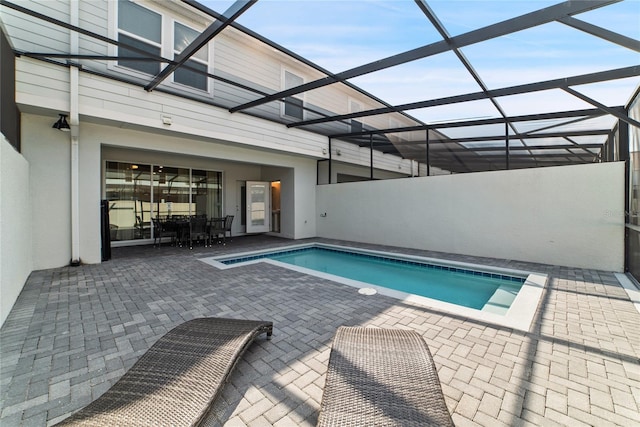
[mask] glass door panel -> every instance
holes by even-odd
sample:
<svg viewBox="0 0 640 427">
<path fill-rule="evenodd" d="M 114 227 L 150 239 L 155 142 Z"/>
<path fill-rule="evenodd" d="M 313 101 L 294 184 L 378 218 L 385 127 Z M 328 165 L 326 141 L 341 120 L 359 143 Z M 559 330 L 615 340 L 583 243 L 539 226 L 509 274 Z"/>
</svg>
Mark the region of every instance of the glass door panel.
<svg viewBox="0 0 640 427">
<path fill-rule="evenodd" d="M 189 168 L 179 168 L 158 166 L 154 166 L 154 217 L 164 219 L 174 217 L 185 217 L 191 215 L 189 199 L 190 188 L 189 184 L 190 180 Z"/>
<path fill-rule="evenodd" d="M 218 218 L 223 216 L 222 173 L 217 171 L 193 170 L 186 168 L 167 167 L 159 165 L 155 166 L 122 162 L 107 161 L 105 169 L 105 197 L 109 202 L 110 233 L 112 241 L 124 241 L 153 238 L 153 234 L 151 218 L 165 219 L 170 218 L 184 218 L 195 215 Z"/>
<path fill-rule="evenodd" d="M 130 240 L 150 238 L 151 234 L 150 220 L 151 216 L 151 170 L 150 165 L 114 162 L 106 162 L 105 179 L 106 198 L 109 203 L 109 213 L 111 240 Z"/>
<path fill-rule="evenodd" d="M 279 233 L 281 228 L 281 204 L 280 200 L 281 189 L 281 185 L 280 181 L 275 181 L 271 183 L 271 213 L 272 211 L 271 220 L 271 231 Z"/>
<path fill-rule="evenodd" d="M 247 181 L 246 186 L 247 208 L 247 233 L 255 233 L 268 232 L 270 227 L 269 216 L 270 218 L 270 182 L 263 182 Z"/>
<path fill-rule="evenodd" d="M 199 170 L 192 170 L 192 188 L 191 193 L 192 199 L 191 208 L 191 212 L 198 216 L 205 216 L 208 218 L 218 218 L 222 217 L 222 172 Z"/>
</svg>

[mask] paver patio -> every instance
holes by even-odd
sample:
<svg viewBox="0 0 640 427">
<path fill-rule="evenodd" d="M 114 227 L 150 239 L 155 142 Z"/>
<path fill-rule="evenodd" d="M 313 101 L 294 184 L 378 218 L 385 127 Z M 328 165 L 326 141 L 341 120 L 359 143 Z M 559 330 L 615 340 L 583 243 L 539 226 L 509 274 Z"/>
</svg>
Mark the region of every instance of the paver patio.
<svg viewBox="0 0 640 427">
<path fill-rule="evenodd" d="M 62 420 L 106 391 L 160 336 L 179 323 L 200 316 L 214 316 L 273 320 L 273 340 L 258 339 L 244 356 L 216 404 L 209 424 L 232 426 L 315 426 L 333 334 L 339 325 L 365 325 L 414 329 L 423 335 L 433 354 L 449 409 L 457 426 L 640 425 L 640 316 L 613 273 L 358 244 L 350 245 L 536 271 L 550 275 L 530 331 L 523 332 L 463 318 L 380 295 L 364 296 L 351 287 L 263 263 L 221 271 L 198 260 L 207 256 L 301 243 L 267 236 L 237 237 L 231 243 L 211 248 L 134 247 L 113 249 L 114 259 L 102 264 L 34 271 L 0 332 L 1 391 L 0 426 L 45 426 Z M 345 245 L 351 243 L 312 239 Z"/>
</svg>

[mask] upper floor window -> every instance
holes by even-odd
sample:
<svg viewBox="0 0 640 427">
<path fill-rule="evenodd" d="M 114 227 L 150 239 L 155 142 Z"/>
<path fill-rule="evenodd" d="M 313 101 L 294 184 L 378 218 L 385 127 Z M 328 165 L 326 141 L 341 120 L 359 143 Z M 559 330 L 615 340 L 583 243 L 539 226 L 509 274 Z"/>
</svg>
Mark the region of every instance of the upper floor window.
<svg viewBox="0 0 640 427">
<path fill-rule="evenodd" d="M 127 0 L 120 0 L 118 3 L 118 41 L 149 53 L 157 57 L 161 56 L 162 34 L 162 16 L 159 14 Z M 155 75 L 160 72 L 160 62 L 151 61 L 121 60 L 117 60 L 119 65 L 145 73 Z M 118 56 L 123 57 L 146 57 L 142 54 L 125 47 L 120 46 L 118 52 Z"/>
<path fill-rule="evenodd" d="M 303 118 L 303 100 L 294 96 L 290 96 L 285 98 L 286 102 L 284 103 L 283 112 L 285 116 L 291 117 L 302 120 Z M 288 71 L 284 71 L 284 90 L 299 86 L 303 84 L 303 78 L 292 73 Z"/>
<path fill-rule="evenodd" d="M 189 59 L 184 65 L 201 72 L 196 72 L 183 66 L 174 71 L 174 82 L 186 85 L 198 89 L 208 91 L 208 78 L 206 74 L 202 74 L 208 72 L 208 66 L 209 56 L 207 46 L 204 46 Z M 199 32 L 175 21 L 174 30 L 174 55 L 178 55 L 198 37 Z"/>
</svg>

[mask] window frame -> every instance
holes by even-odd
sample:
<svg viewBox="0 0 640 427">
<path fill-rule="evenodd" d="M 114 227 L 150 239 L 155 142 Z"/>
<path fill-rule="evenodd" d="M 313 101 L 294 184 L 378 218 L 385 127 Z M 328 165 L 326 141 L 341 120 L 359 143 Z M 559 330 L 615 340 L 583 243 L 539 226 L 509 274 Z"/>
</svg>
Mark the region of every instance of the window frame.
<svg viewBox="0 0 640 427">
<path fill-rule="evenodd" d="M 133 3 L 161 16 L 161 43 L 159 44 L 119 28 L 118 15 L 118 0 L 108 1 L 108 34 L 111 39 L 117 40 L 120 33 L 140 41 L 160 48 L 160 56 L 164 58 L 173 58 L 175 54 L 174 43 L 176 22 L 200 33 L 203 31 L 185 23 L 185 18 L 174 14 L 162 8 L 152 8 L 145 4 L 137 2 Z M 192 86 L 174 81 L 173 72 L 171 77 L 165 80 L 164 84 L 195 95 L 213 97 L 215 80 L 207 75 L 207 91 Z M 111 60 L 107 62 L 107 70 L 149 81 L 154 75 L 118 64 L 118 60 Z M 207 73 L 212 75 L 214 67 L 214 40 L 210 40 L 206 47 L 208 58 L 207 62 L 191 57 L 189 61 L 193 60 L 206 66 Z M 108 55 L 113 56 L 118 56 L 118 45 L 108 44 Z M 160 71 L 164 68 L 161 63 Z"/>
<path fill-rule="evenodd" d="M 305 120 L 306 114 L 304 107 L 306 103 L 305 100 L 307 94 L 303 93 L 292 96 L 285 98 L 294 98 L 302 103 L 300 107 L 302 117 L 294 116 L 286 114 L 286 108 L 287 104 L 285 102 L 281 102 L 280 114 L 282 118 L 300 120 Z M 286 84 L 286 77 L 287 73 L 288 73 L 296 77 L 300 78 L 301 82 L 300 84 L 304 84 L 305 80 L 303 76 L 291 70 L 290 68 L 282 67 L 281 72 L 281 86 L 282 90 L 289 89 Z"/>
<path fill-rule="evenodd" d="M 201 94 L 204 93 L 211 94 L 213 87 L 213 79 L 208 76 L 205 76 L 206 80 L 206 89 L 197 88 L 188 84 L 175 81 L 175 71 L 171 76 L 171 83 L 180 86 L 180 88 Z M 180 53 L 175 50 L 175 39 L 176 35 L 175 32 L 176 24 L 179 24 L 192 30 L 199 34 L 204 30 L 198 30 L 177 19 L 172 19 L 171 22 L 170 39 L 168 42 L 170 44 L 174 59 Z M 199 64 L 206 66 L 206 70 L 208 74 L 212 74 L 212 62 L 211 58 L 213 57 L 213 39 L 206 44 L 207 57 L 207 61 L 191 56 L 185 65 L 190 61 L 193 61 Z"/>
<path fill-rule="evenodd" d="M 110 14 L 113 19 L 113 25 L 109 27 L 112 31 L 111 37 L 119 41 L 119 35 L 122 34 L 148 45 L 160 48 L 160 56 L 164 56 L 165 49 L 164 45 L 165 15 L 140 3 L 132 2 L 136 5 L 160 16 L 160 43 L 148 39 L 120 28 L 118 16 L 118 10 L 120 1 L 109 1 Z M 137 76 L 145 78 L 149 76 L 154 76 L 154 74 L 149 74 L 143 71 L 120 64 L 118 60 L 114 60 L 111 68 Z M 113 56 L 117 56 L 119 52 L 119 46 L 111 46 L 113 50 L 111 53 Z M 158 73 L 163 68 L 160 63 Z"/>
</svg>

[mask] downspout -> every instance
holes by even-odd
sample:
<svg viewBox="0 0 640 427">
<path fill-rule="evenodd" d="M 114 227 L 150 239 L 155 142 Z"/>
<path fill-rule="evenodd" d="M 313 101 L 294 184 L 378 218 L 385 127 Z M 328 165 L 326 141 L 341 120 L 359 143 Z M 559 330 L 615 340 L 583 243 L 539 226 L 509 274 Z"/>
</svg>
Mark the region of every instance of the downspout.
<svg viewBox="0 0 640 427">
<path fill-rule="evenodd" d="M 70 185 L 71 193 L 71 253 L 72 255 L 70 265 L 77 266 L 81 264 L 80 253 L 80 225 L 79 202 L 79 70 L 78 66 L 74 64 L 70 64 L 69 70 L 70 76 L 70 88 L 69 92 L 70 96 L 70 128 L 71 148 L 70 152 L 71 158 L 71 181 Z M 79 4 L 78 0 L 70 0 L 70 25 L 79 26 Z M 70 52 L 73 54 L 79 54 L 79 37 L 78 33 L 70 30 Z"/>
<path fill-rule="evenodd" d="M 510 151 L 509 130 L 509 124 L 506 120 L 505 123 L 505 164 L 506 170 L 510 170 Z"/>
<path fill-rule="evenodd" d="M 430 162 L 429 153 L 430 149 L 429 144 L 429 130 L 427 127 L 426 134 L 425 157 L 426 167 L 427 171 L 426 176 L 430 176 Z"/>
<path fill-rule="evenodd" d="M 333 138 L 329 137 L 328 142 L 328 152 L 329 156 L 328 173 L 328 184 L 332 184 L 332 139 Z"/>
<path fill-rule="evenodd" d="M 370 147 L 370 180 L 374 180 L 374 166 L 373 161 L 374 163 L 373 146 L 373 133 L 370 133 L 370 139 L 369 143 Z"/>
</svg>

